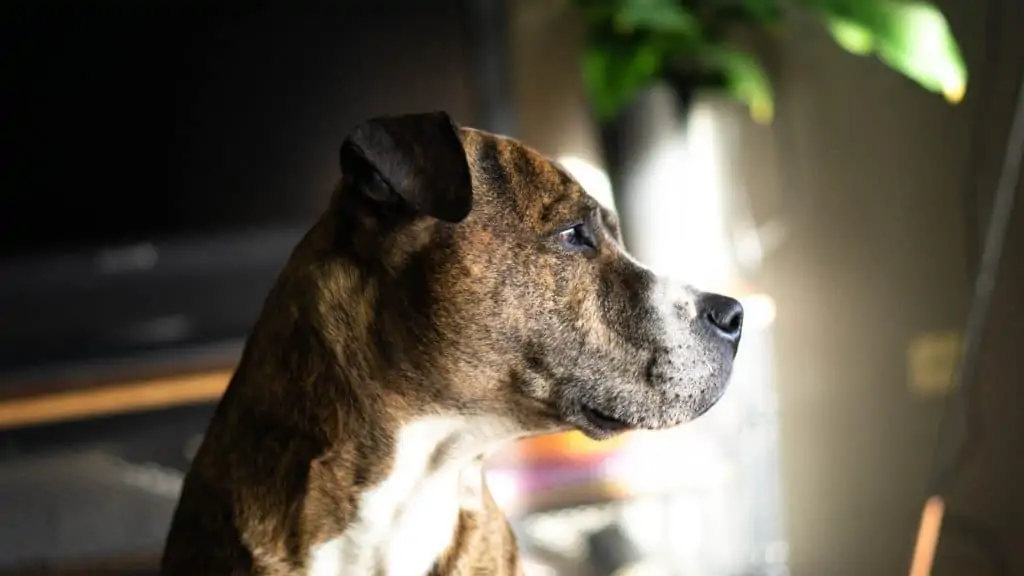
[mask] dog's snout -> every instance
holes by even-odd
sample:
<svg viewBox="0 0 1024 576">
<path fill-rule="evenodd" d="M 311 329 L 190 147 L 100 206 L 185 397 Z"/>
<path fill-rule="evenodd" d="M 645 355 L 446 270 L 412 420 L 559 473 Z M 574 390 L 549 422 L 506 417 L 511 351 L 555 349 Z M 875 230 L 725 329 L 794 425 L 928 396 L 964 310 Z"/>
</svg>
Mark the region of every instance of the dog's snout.
<svg viewBox="0 0 1024 576">
<path fill-rule="evenodd" d="M 705 294 L 700 299 L 697 306 L 699 318 L 712 332 L 736 345 L 741 337 L 743 319 L 743 308 L 740 302 L 732 298 L 716 294 Z"/>
</svg>

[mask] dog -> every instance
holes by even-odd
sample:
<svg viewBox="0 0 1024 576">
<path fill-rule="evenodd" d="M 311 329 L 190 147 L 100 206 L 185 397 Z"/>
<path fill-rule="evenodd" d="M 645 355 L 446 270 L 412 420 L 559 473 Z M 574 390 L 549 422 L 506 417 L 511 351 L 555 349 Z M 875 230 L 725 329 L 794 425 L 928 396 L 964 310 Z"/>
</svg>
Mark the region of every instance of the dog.
<svg viewBox="0 0 1024 576">
<path fill-rule="evenodd" d="M 574 429 L 600 441 L 632 429 L 664 429 L 695 419 L 712 407 L 725 391 L 741 334 L 743 309 L 738 301 L 654 275 L 625 252 L 616 214 L 593 199 L 561 166 L 516 140 L 456 125 L 443 111 L 374 118 L 354 128 L 340 149 L 340 180 L 325 212 L 298 244 L 271 291 L 184 482 L 160 566 L 164 576 L 521 574 L 515 536 L 484 485 L 482 463 L 496 448 L 523 436 Z"/>
</svg>

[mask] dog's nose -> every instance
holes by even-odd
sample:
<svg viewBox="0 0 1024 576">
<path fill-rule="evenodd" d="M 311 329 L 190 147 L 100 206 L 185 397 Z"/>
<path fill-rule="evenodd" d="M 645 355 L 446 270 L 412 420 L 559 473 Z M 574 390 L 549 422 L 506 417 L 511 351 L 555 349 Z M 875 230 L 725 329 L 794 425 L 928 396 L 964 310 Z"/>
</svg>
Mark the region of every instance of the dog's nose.
<svg viewBox="0 0 1024 576">
<path fill-rule="evenodd" d="M 737 344 L 741 336 L 743 320 L 743 308 L 740 302 L 732 298 L 716 294 L 705 294 L 699 299 L 697 309 L 700 320 L 714 333 L 734 344 Z"/>
</svg>

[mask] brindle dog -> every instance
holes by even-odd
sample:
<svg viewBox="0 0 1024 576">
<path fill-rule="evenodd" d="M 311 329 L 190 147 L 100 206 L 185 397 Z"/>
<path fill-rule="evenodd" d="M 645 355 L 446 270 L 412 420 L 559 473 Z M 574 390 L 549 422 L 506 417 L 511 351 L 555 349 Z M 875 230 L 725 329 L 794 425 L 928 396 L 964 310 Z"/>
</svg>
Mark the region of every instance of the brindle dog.
<svg viewBox="0 0 1024 576">
<path fill-rule="evenodd" d="M 446 114 L 439 112 L 372 119 L 354 130 L 340 149 L 341 180 L 325 213 L 298 245 L 271 292 L 186 480 L 167 542 L 161 570 L 165 575 L 518 574 L 520 569 L 514 537 L 483 484 L 480 462 L 495 447 L 524 435 L 571 429 L 602 440 L 628 429 L 662 429 L 695 419 L 715 404 L 724 391 L 741 333 L 742 309 L 737 301 L 658 277 L 624 252 L 615 214 L 598 204 L 560 166 L 515 140 L 454 125 Z"/>
</svg>

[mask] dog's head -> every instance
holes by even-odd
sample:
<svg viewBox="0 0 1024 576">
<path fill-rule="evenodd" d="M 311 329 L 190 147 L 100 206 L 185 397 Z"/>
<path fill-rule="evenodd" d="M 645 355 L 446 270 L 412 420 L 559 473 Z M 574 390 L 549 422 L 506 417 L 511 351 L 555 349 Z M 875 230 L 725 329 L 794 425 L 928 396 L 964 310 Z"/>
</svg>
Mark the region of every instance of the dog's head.
<svg viewBox="0 0 1024 576">
<path fill-rule="evenodd" d="M 319 330 L 345 362 L 364 367 L 378 382 L 391 382 L 412 407 L 507 416 L 528 432 L 574 427 L 596 439 L 631 428 L 656 430 L 695 419 L 716 403 L 726 386 L 741 333 L 742 309 L 737 301 L 656 276 L 624 252 L 616 215 L 600 205 L 560 166 L 515 140 L 455 126 L 443 112 L 373 119 L 355 129 L 340 149 L 342 182 L 322 223 L 330 229 L 330 244 L 318 247 L 313 302 Z M 365 338 L 358 347 L 339 340 Z"/>
</svg>

